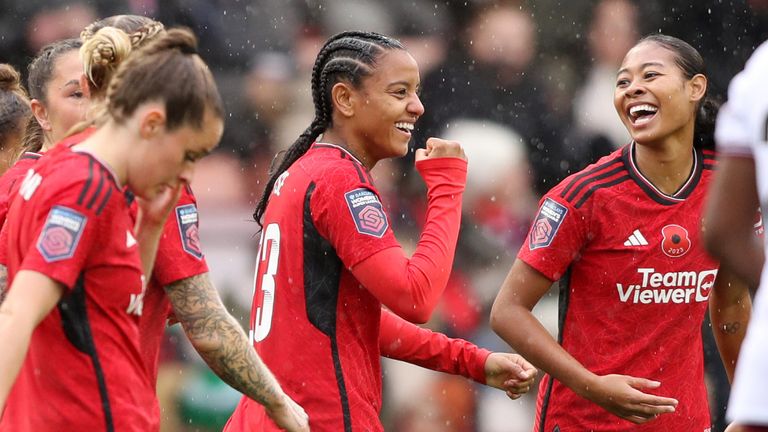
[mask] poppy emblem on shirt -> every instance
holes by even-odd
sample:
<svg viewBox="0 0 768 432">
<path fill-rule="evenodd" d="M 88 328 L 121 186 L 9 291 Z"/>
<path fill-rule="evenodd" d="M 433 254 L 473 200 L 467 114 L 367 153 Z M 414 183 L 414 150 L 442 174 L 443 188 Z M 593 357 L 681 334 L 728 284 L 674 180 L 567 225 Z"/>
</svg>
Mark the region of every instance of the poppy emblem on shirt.
<svg viewBox="0 0 768 432">
<path fill-rule="evenodd" d="M 371 190 L 364 188 L 359 188 L 346 193 L 345 198 L 347 203 L 357 230 L 359 233 L 381 238 L 388 228 L 388 221 L 385 213 L 377 195 Z"/>
<path fill-rule="evenodd" d="M 197 207 L 192 203 L 176 207 L 176 216 L 180 234 L 181 244 L 184 251 L 198 259 L 202 259 L 203 255 L 199 240 L 198 213 Z"/>
<path fill-rule="evenodd" d="M 542 204 L 538 213 L 533 223 L 529 236 L 529 249 L 532 250 L 539 248 L 546 247 L 550 245 L 567 213 L 568 209 L 563 205 L 547 197 Z"/>
<path fill-rule="evenodd" d="M 54 206 L 49 213 L 44 226 L 41 232 L 36 246 L 45 261 L 49 263 L 71 258 L 75 252 L 87 222 L 86 216 L 72 209 L 62 206 Z"/>
<path fill-rule="evenodd" d="M 690 250 L 692 242 L 689 237 L 688 231 L 680 225 L 671 224 L 663 227 L 662 232 L 663 239 L 662 242 L 662 250 L 667 256 L 675 258 L 683 256 Z"/>
</svg>

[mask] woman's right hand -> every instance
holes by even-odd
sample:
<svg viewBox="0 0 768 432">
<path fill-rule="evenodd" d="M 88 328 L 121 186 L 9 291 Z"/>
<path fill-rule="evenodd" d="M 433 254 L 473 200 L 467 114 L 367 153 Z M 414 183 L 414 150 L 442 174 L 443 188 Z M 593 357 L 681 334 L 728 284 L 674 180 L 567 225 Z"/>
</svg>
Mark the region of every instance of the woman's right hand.
<svg viewBox="0 0 768 432">
<path fill-rule="evenodd" d="M 416 162 L 421 160 L 448 157 L 456 157 L 464 160 L 468 160 L 461 145 L 461 144 L 455 141 L 450 141 L 432 137 L 427 140 L 425 149 L 417 149 L 415 153 L 415 158 Z"/>
<path fill-rule="evenodd" d="M 310 432 L 308 420 L 308 416 L 302 407 L 295 402 L 287 395 L 283 394 L 282 400 L 275 406 L 269 407 L 265 407 L 268 415 L 281 429 L 290 432 Z"/>
<path fill-rule="evenodd" d="M 653 420 L 661 414 L 674 412 L 679 402 L 675 399 L 644 393 L 641 389 L 654 389 L 660 387 L 660 382 L 646 379 L 623 375 L 610 374 L 597 377 L 596 381 L 584 391 L 584 396 L 610 412 L 633 423 L 640 424 Z"/>
</svg>

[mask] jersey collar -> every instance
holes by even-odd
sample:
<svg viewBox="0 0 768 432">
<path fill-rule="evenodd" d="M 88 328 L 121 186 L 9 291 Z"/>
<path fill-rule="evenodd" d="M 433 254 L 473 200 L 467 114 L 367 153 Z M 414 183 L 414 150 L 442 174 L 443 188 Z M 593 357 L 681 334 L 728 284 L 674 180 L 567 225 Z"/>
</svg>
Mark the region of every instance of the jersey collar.
<svg viewBox="0 0 768 432">
<path fill-rule="evenodd" d="M 348 155 L 348 156 L 361 165 L 365 166 L 355 155 L 345 148 L 338 145 L 329 143 L 321 142 L 315 142 L 313 147 L 322 148 L 328 148 L 328 147 L 337 149 Z"/>
<path fill-rule="evenodd" d="M 665 193 L 660 190 L 644 176 L 637 166 L 635 152 L 636 144 L 633 140 L 629 145 L 624 147 L 621 157 L 629 173 L 629 175 L 650 198 L 659 203 L 665 205 L 671 205 L 679 203 L 683 201 L 694 191 L 700 180 L 702 171 L 702 155 L 699 149 L 694 148 L 693 153 L 694 159 L 693 168 L 688 178 L 678 191 L 670 195 Z"/>
</svg>

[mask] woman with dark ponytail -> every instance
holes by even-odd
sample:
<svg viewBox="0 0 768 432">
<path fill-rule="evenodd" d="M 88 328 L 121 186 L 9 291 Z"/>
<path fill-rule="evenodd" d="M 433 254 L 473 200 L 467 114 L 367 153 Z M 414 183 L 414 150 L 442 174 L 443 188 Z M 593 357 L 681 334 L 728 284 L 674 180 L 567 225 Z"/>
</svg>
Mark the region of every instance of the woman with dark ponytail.
<svg viewBox="0 0 768 432">
<path fill-rule="evenodd" d="M 14 154 L 18 152 L 23 135 L 25 124 L 31 113 L 27 94 L 21 86 L 19 73 L 11 66 L 7 64 L 0 64 L 0 174 L 6 171 L 13 162 Z"/>
<path fill-rule="evenodd" d="M 424 110 L 417 94 L 421 80 L 416 62 L 397 40 L 375 33 L 345 31 L 328 39 L 317 56 L 311 76 L 315 118 L 288 150 L 272 172 L 253 216 L 261 227 L 250 332 L 254 346 L 289 394 L 307 410 L 312 431 L 380 431 L 381 387 L 380 354 L 387 354 L 386 346 L 411 343 L 380 344 L 380 330 L 400 319 L 395 314 L 417 323 L 427 321 L 445 287 L 451 269 L 458 232 L 467 162 L 460 144 L 430 137 L 425 148 L 416 152 L 416 167 L 427 185 L 429 202 L 423 233 L 412 257 L 408 258 L 394 237 L 387 215 L 369 171 L 381 159 L 405 156 L 414 126 Z M 243 397 L 225 431 L 276 431 L 260 406 Z M 522 363 L 516 368 L 526 376 L 514 378 L 529 385 L 533 375 Z M 476 373 L 482 374 L 487 353 L 478 361 L 470 361 Z M 406 342 L 412 329 L 404 326 L 400 334 Z M 392 311 L 382 314 L 382 303 Z"/>
<path fill-rule="evenodd" d="M 716 163 L 712 146 L 716 105 L 707 100 L 707 81 L 703 60 L 695 49 L 680 39 L 663 35 L 651 35 L 638 42 L 626 55 L 617 76 L 613 105 L 632 137 L 632 142 L 561 182 L 544 196 L 530 233 L 498 294 L 491 313 L 491 327 L 510 345 L 547 373 L 540 387 L 535 430 L 666 431 L 706 431 L 712 427 L 707 400 L 702 349 L 702 324 L 709 305 L 712 327 L 726 371 L 731 377 L 750 311 L 749 291 L 705 251 L 701 234 L 704 202 Z M 530 311 L 558 279 L 561 292 L 560 333 L 556 342 Z"/>
</svg>

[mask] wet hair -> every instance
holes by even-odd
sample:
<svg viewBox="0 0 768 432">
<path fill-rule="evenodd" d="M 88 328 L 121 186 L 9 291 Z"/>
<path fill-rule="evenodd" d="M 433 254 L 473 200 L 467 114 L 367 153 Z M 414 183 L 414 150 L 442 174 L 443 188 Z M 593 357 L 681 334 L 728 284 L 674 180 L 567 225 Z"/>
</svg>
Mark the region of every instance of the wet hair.
<svg viewBox="0 0 768 432">
<path fill-rule="evenodd" d="M 83 44 L 80 51 L 88 83 L 91 96 L 99 99 L 104 97 L 108 86 L 119 66 L 133 50 L 143 46 L 164 32 L 163 24 L 143 16 L 131 15 L 116 15 L 95 22 L 89 25 L 81 32 L 80 37 Z"/>
<path fill-rule="evenodd" d="M 170 131 L 185 125 L 201 128 L 207 108 L 219 118 L 223 118 L 223 104 L 212 74 L 207 66 L 197 54 L 197 41 L 192 32 L 186 29 L 173 29 L 156 38 L 127 58 L 119 67 L 110 81 L 107 91 L 106 109 L 110 118 L 119 124 L 128 118 L 143 104 L 150 101 L 162 101 L 165 105 L 166 119 L 165 128 Z"/>
<path fill-rule="evenodd" d="M 377 59 L 386 51 L 395 49 L 404 50 L 404 46 L 399 41 L 377 33 L 352 31 L 339 33 L 326 41 L 317 56 L 312 70 L 311 87 L 315 114 L 311 124 L 285 152 L 278 166 L 270 171 L 267 183 L 253 215 L 254 219 L 261 225 L 261 219 L 266 209 L 267 203 L 277 178 L 307 151 L 316 138 L 332 125 L 332 111 L 331 90 L 337 82 L 346 82 L 358 89 L 364 78 L 370 76 L 377 66 Z"/>
<path fill-rule="evenodd" d="M 674 37 L 662 34 L 652 34 L 641 39 L 636 45 L 647 42 L 656 44 L 670 51 L 674 54 L 676 64 L 682 72 L 686 79 L 690 79 L 698 74 L 707 75 L 704 60 L 698 51 L 685 41 Z M 714 135 L 715 123 L 720 104 L 706 93 L 697 107 L 694 130 L 694 147 L 705 149 L 715 149 Z"/>
<path fill-rule="evenodd" d="M 27 87 L 31 99 L 36 99 L 43 104 L 47 103 L 47 92 L 48 86 L 54 75 L 57 62 L 62 56 L 74 50 L 78 50 L 83 44 L 79 39 L 72 38 L 54 42 L 43 47 L 28 66 Z M 37 152 L 41 150 L 45 140 L 45 135 L 41 126 L 35 117 L 31 116 L 27 122 L 21 147 L 17 158 L 25 152 Z"/>
<path fill-rule="evenodd" d="M 0 145 L 4 146 L 9 137 L 19 134 L 23 127 L 23 123 L 31 113 L 28 97 L 25 90 L 21 87 L 20 75 L 16 69 L 7 64 L 0 64 Z"/>
</svg>

